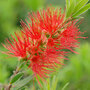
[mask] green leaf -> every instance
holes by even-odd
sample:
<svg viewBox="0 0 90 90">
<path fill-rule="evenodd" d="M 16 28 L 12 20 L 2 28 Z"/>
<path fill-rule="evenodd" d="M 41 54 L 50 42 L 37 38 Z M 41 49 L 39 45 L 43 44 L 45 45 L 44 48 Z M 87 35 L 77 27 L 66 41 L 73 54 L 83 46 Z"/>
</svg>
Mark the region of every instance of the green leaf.
<svg viewBox="0 0 90 90">
<path fill-rule="evenodd" d="M 81 1 L 80 0 L 76 0 L 77 3 Z"/>
<path fill-rule="evenodd" d="M 50 78 L 48 78 L 47 81 L 48 85 L 47 83 L 47 90 L 50 90 Z"/>
<path fill-rule="evenodd" d="M 15 90 L 17 90 L 23 87 L 29 83 L 33 77 L 33 75 L 31 76 L 29 76 L 25 78 L 22 80 L 21 80 L 14 84 L 15 88 Z"/>
<path fill-rule="evenodd" d="M 70 5 L 69 0 L 66 0 L 66 7 L 68 10 L 69 7 L 69 3 Z"/>
<path fill-rule="evenodd" d="M 22 72 L 21 72 L 17 74 L 11 79 L 10 84 L 14 83 L 15 82 L 19 79 L 20 79 L 23 74 Z"/>
<path fill-rule="evenodd" d="M 79 2 L 78 3 L 75 7 L 73 13 L 74 14 L 84 6 L 88 1 L 89 0 L 82 0 Z"/>
<path fill-rule="evenodd" d="M 56 90 L 57 85 L 59 78 L 58 80 L 57 76 L 54 76 L 52 81 L 52 85 L 51 90 Z"/>
<path fill-rule="evenodd" d="M 90 3 L 87 4 L 87 5 L 82 8 L 76 13 L 72 16 L 73 18 L 78 16 L 87 10 L 90 9 Z"/>
<path fill-rule="evenodd" d="M 25 62 L 22 62 L 19 67 L 20 70 L 25 64 Z"/>
<path fill-rule="evenodd" d="M 75 4 L 75 0 L 70 0 L 70 5 L 66 13 L 66 17 L 68 17 L 72 14 Z"/>
<path fill-rule="evenodd" d="M 62 89 L 62 90 L 66 90 L 66 88 L 69 84 L 70 83 L 66 83 Z"/>
</svg>

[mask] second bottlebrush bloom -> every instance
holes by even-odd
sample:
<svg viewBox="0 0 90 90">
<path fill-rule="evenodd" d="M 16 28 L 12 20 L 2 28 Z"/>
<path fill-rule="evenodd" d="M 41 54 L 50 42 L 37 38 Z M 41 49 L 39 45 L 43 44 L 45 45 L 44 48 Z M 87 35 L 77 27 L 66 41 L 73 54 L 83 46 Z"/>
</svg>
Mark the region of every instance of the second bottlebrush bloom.
<svg viewBox="0 0 90 90">
<path fill-rule="evenodd" d="M 77 47 L 78 45 L 78 38 L 81 38 L 81 33 L 79 30 L 77 25 L 76 24 L 77 21 L 76 20 L 68 19 L 66 21 L 65 12 L 61 13 L 61 9 L 50 7 L 46 8 L 46 10 L 42 9 L 44 10 L 37 11 L 37 13 L 31 13 L 33 14 L 29 16 L 30 21 L 26 24 L 22 21 L 21 20 L 22 29 L 19 34 L 17 33 L 15 33 L 16 38 L 11 35 L 12 37 L 11 41 L 7 40 L 7 44 L 3 44 L 3 45 L 8 51 L 4 53 L 20 58 L 24 60 L 25 59 L 27 64 L 27 62 L 29 62 L 28 67 L 31 68 L 36 77 L 37 77 L 38 74 L 41 78 L 48 77 L 48 73 L 49 74 L 54 71 L 55 71 L 55 68 L 58 68 L 59 65 L 63 65 L 62 60 L 66 54 L 70 51 L 74 52 L 73 48 Z M 68 50 L 67 52 L 65 51 Z"/>
</svg>

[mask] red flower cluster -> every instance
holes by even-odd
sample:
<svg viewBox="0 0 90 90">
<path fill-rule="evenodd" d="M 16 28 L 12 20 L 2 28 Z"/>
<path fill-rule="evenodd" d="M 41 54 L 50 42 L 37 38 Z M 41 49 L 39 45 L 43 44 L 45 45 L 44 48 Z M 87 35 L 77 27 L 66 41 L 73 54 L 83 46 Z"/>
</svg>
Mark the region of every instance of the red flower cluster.
<svg viewBox="0 0 90 90">
<path fill-rule="evenodd" d="M 62 9 L 48 8 L 45 10 L 37 11 L 37 13 L 31 13 L 33 14 L 29 16 L 30 22 L 27 22 L 28 25 L 27 25 L 22 21 L 21 23 L 23 30 L 22 29 L 19 33 L 15 33 L 15 37 L 14 38 L 11 34 L 12 39 L 8 40 L 7 38 L 6 43 L 6 45 L 3 44 L 4 47 L 9 50 L 6 53 L 6 54 L 17 57 L 21 57 L 23 59 L 27 59 L 28 62 L 29 60 L 29 66 L 27 67 L 30 67 L 36 76 L 36 78 L 38 74 L 41 77 L 47 77 L 49 73 L 50 73 L 55 70 L 55 67 L 58 67 L 59 63 L 61 65 L 63 65 L 62 60 L 66 54 L 67 53 L 70 51 L 74 52 L 73 49 L 73 48 L 79 46 L 77 45 L 78 41 L 78 38 L 82 38 L 80 36 L 81 32 L 79 30 L 77 25 L 76 27 L 76 22 L 78 21 L 65 20 L 65 11 L 62 15 L 61 10 Z M 68 50 L 67 52 L 65 51 Z"/>
</svg>

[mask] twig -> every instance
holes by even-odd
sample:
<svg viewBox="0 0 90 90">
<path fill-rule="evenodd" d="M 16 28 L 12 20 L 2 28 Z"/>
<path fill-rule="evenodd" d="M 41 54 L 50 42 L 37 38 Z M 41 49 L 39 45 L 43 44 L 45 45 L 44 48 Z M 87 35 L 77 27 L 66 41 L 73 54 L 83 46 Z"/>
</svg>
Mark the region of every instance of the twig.
<svg viewBox="0 0 90 90">
<path fill-rule="evenodd" d="M 19 68 L 17 67 L 15 71 L 13 71 L 13 75 L 11 76 L 10 81 L 11 81 L 14 76 L 19 72 Z M 9 83 L 8 87 L 7 85 L 6 88 L 5 90 L 10 90 L 12 86 L 13 85 Z"/>
</svg>

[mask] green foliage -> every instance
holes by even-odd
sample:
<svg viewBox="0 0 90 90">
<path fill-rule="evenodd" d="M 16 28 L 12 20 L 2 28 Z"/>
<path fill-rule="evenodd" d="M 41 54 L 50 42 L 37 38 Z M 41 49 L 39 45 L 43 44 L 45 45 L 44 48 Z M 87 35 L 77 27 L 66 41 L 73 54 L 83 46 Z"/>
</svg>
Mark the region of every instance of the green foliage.
<svg viewBox="0 0 90 90">
<path fill-rule="evenodd" d="M 84 12 L 89 8 L 90 8 L 90 3 L 89 3 L 86 5 L 75 13 L 76 14 L 72 15 L 72 17 L 76 17 L 83 13 Z"/>
<path fill-rule="evenodd" d="M 68 11 L 69 5 L 70 5 L 69 0 L 66 0 L 66 7 Z"/>
<path fill-rule="evenodd" d="M 11 79 L 10 84 L 14 83 L 18 80 L 23 76 L 23 72 L 20 72 L 18 73 Z"/>
<path fill-rule="evenodd" d="M 75 13 L 81 9 L 88 1 L 89 0 L 82 0 L 78 2 L 74 9 L 73 13 Z"/>
<path fill-rule="evenodd" d="M 90 9 L 90 4 L 85 4 L 90 0 L 66 0 L 66 18 L 71 17 L 75 18 L 76 17 L 77 17 L 87 10 Z"/>
<path fill-rule="evenodd" d="M 70 83 L 66 83 L 63 87 L 62 90 L 65 90 L 69 84 Z"/>
<path fill-rule="evenodd" d="M 51 90 L 56 90 L 57 85 L 58 81 L 58 78 L 55 76 L 53 76 L 52 81 L 52 85 Z"/>
<path fill-rule="evenodd" d="M 68 1 L 69 3 L 67 3 L 67 6 L 69 6 L 67 10 L 66 17 L 69 17 L 72 14 L 75 6 L 75 0 L 70 0 L 70 2 Z M 69 5 L 68 5 L 69 4 Z"/>
<path fill-rule="evenodd" d="M 25 78 L 16 82 L 13 86 L 16 87 L 13 89 L 18 90 L 19 88 L 19 90 L 24 87 L 26 86 L 24 85 L 26 85 L 32 80 L 33 76 L 29 76 Z"/>
<path fill-rule="evenodd" d="M 51 77 L 53 78 L 49 78 L 46 80 L 47 81 L 43 83 L 42 86 L 41 88 L 40 86 L 40 90 L 56 90 L 59 78 L 58 80 L 58 78 L 56 74 L 55 74 Z"/>
</svg>

